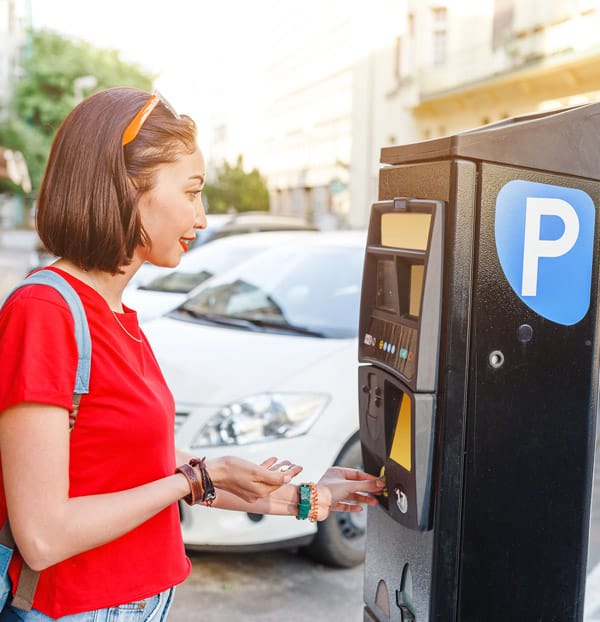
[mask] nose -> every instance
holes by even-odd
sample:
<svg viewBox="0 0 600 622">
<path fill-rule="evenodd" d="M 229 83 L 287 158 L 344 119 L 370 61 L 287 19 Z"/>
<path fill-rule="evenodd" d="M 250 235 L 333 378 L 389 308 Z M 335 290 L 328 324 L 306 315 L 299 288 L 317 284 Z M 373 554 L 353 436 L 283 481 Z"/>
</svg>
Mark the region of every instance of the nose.
<svg viewBox="0 0 600 622">
<path fill-rule="evenodd" d="M 194 229 L 205 229 L 207 226 L 207 222 L 205 210 L 202 201 L 199 201 L 199 205 L 196 210 L 196 215 L 194 223 Z"/>
</svg>

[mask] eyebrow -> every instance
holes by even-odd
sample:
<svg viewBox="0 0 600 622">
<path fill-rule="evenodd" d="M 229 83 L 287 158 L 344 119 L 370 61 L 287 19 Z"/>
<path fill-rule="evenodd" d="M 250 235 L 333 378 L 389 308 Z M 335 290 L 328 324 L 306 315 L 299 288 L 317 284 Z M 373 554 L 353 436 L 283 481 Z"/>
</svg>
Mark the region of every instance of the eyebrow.
<svg viewBox="0 0 600 622">
<path fill-rule="evenodd" d="M 191 180 L 193 180 L 197 179 L 201 181 L 202 186 L 206 185 L 205 184 L 205 175 L 199 174 L 197 175 L 192 175 L 188 178 Z"/>
</svg>

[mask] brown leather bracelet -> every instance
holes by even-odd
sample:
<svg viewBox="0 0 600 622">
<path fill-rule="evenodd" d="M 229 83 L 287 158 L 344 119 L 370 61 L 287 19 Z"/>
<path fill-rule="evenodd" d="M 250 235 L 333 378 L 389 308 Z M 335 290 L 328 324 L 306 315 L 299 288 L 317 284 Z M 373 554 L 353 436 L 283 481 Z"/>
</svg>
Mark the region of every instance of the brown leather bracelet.
<svg viewBox="0 0 600 622">
<path fill-rule="evenodd" d="M 188 481 L 191 491 L 187 496 L 183 497 L 183 500 L 190 505 L 193 505 L 202 501 L 204 497 L 204 490 L 201 482 L 198 478 L 196 472 L 193 467 L 188 464 L 184 464 L 176 468 L 175 472 L 183 474 Z"/>
<path fill-rule="evenodd" d="M 189 466 L 196 467 L 200 470 L 203 492 L 202 496 L 199 501 L 209 506 L 211 506 L 216 497 L 216 491 L 214 485 L 206 467 L 205 460 L 207 459 L 205 457 L 201 458 L 193 458 L 189 460 Z"/>
</svg>

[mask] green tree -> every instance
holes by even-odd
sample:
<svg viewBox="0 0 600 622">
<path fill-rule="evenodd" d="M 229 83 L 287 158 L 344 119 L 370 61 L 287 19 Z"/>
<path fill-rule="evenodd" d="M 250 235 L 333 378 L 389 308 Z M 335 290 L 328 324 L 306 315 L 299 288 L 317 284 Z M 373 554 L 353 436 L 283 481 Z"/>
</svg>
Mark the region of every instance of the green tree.
<svg viewBox="0 0 600 622">
<path fill-rule="evenodd" d="M 256 168 L 249 172 L 244 171 L 242 155 L 239 155 L 234 166 L 226 162 L 217 172 L 217 178 L 215 182 L 206 184 L 203 194 L 211 213 L 224 213 L 232 209 L 239 212 L 246 211 L 269 211 L 269 197 L 267 185 L 265 180 Z"/>
<path fill-rule="evenodd" d="M 120 59 L 117 51 L 98 49 L 86 42 L 69 39 L 47 30 L 32 33 L 31 48 L 23 63 L 24 76 L 17 83 L 15 97 L 7 120 L 0 124 L 0 145 L 22 152 L 29 167 L 34 194 L 39 186 L 52 139 L 61 122 L 76 103 L 76 95 L 74 85 L 76 78 L 83 76 L 95 76 L 96 86 L 84 94 L 87 95 L 94 91 L 114 86 L 134 86 L 148 90 L 152 89 L 153 76 L 146 73 L 137 65 L 124 62 Z"/>
</svg>

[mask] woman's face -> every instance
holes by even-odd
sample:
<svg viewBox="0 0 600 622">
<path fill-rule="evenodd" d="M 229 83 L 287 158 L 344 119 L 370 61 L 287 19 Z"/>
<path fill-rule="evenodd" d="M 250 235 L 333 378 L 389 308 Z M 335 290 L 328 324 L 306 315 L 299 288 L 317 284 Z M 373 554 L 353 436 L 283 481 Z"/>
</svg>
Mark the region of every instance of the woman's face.
<svg viewBox="0 0 600 622">
<path fill-rule="evenodd" d="M 201 191 L 204 185 L 205 175 L 205 163 L 200 149 L 191 154 L 183 154 L 174 162 L 161 165 L 156 171 L 154 188 L 142 195 L 138 203 L 142 224 L 150 239 L 151 245 L 139 248 L 140 259 L 158 266 L 173 267 L 178 265 L 182 254 L 187 251 L 187 243 L 195 238 L 196 228 L 206 228 L 206 218 L 201 199 Z"/>
</svg>

